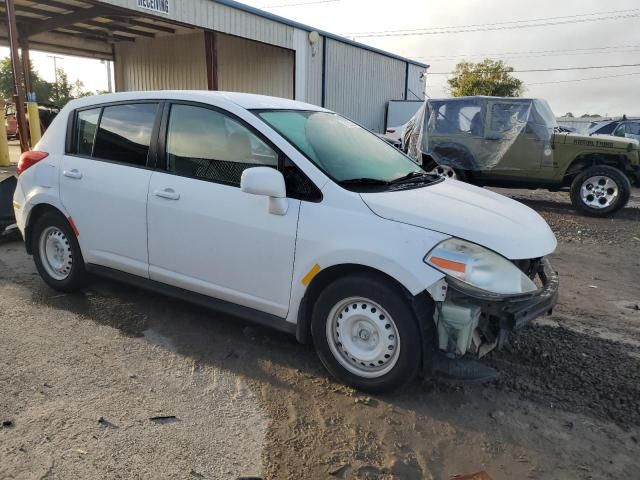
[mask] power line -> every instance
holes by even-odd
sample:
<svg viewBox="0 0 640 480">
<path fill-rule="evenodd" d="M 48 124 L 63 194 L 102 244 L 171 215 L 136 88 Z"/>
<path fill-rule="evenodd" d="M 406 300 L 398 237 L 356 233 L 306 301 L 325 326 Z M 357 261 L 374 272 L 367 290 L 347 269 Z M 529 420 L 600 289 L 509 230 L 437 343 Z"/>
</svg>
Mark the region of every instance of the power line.
<svg viewBox="0 0 640 480">
<path fill-rule="evenodd" d="M 610 12 L 593 13 L 587 14 L 556 17 L 549 17 L 537 19 L 521 20 L 481 24 L 461 25 L 425 28 L 374 31 L 368 32 L 358 32 L 343 34 L 350 37 L 375 37 L 431 35 L 474 32 L 484 31 L 507 30 L 538 27 L 570 24 L 633 18 L 640 17 L 640 9 L 629 9 Z M 594 15 L 599 17 L 589 18 L 583 18 L 588 16 L 593 17 Z"/>
<path fill-rule="evenodd" d="M 625 45 L 601 47 L 570 49 L 530 51 L 490 53 L 482 54 L 478 53 L 474 54 L 442 55 L 428 56 L 415 56 L 406 54 L 416 59 L 443 60 L 451 60 L 468 58 L 473 57 L 481 57 L 485 58 L 500 57 L 525 58 L 555 56 L 590 55 L 591 54 L 632 53 L 640 49 L 640 44 L 634 45 Z M 608 52 L 612 49 L 620 49 L 616 52 Z"/>
<path fill-rule="evenodd" d="M 537 85 L 558 84 L 570 83 L 586 81 L 594 80 L 609 79 L 621 77 L 640 75 L 640 72 L 632 72 L 630 73 L 621 74 L 602 76 L 596 77 L 578 78 L 580 79 L 562 80 L 556 81 L 525 83 L 525 86 Z M 444 83 L 437 84 L 428 84 L 432 87 L 446 87 L 449 85 Z"/>
<path fill-rule="evenodd" d="M 640 75 L 640 72 L 633 72 L 629 73 L 613 75 L 596 77 L 590 77 L 577 79 L 567 80 L 554 81 L 542 82 L 526 83 L 526 86 L 537 85 L 558 84 L 580 82 L 593 80 L 608 79 L 630 76 Z"/>
<path fill-rule="evenodd" d="M 546 69 L 538 69 L 516 70 L 512 70 L 508 69 L 504 70 L 496 71 L 496 73 L 522 73 L 545 72 L 559 71 L 582 70 L 597 69 L 614 68 L 633 67 L 640 66 L 640 64 L 622 64 L 618 65 L 605 65 L 597 66 L 575 67 L 552 68 Z M 453 74 L 456 72 L 428 72 L 428 75 L 448 75 Z M 491 70 L 485 70 L 485 72 L 494 72 Z"/>
<path fill-rule="evenodd" d="M 314 1 L 304 2 L 274 5 L 270 5 L 259 7 L 257 7 L 263 9 L 270 8 L 276 8 L 293 7 L 311 5 L 316 4 L 333 3 L 342 1 L 340 0 L 316 0 Z"/>
</svg>

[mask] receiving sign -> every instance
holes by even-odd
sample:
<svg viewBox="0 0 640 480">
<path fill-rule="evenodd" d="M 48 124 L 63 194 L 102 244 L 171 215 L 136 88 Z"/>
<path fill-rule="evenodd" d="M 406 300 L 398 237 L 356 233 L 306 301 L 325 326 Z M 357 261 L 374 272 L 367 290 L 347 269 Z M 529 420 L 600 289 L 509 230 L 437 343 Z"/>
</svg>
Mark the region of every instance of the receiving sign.
<svg viewBox="0 0 640 480">
<path fill-rule="evenodd" d="M 169 4 L 170 0 L 137 0 L 138 7 L 153 11 L 159 13 L 165 14 L 169 14 Z"/>
</svg>

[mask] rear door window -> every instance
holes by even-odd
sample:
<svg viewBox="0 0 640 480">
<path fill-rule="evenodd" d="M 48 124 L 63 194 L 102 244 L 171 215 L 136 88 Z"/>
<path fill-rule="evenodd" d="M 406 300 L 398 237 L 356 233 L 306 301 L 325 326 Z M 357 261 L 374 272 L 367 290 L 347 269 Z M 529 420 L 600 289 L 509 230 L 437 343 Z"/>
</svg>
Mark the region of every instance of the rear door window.
<svg viewBox="0 0 640 480">
<path fill-rule="evenodd" d="M 100 159 L 109 160 L 137 166 L 146 166 L 152 131 L 158 107 L 157 103 L 141 103 L 137 104 L 123 104 L 104 107 L 96 137 L 93 156 Z"/>
<path fill-rule="evenodd" d="M 76 122 L 76 133 L 75 138 L 74 153 L 81 155 L 92 156 L 96 130 L 100 114 L 100 108 L 95 108 L 93 109 L 85 110 L 78 112 Z"/>
</svg>

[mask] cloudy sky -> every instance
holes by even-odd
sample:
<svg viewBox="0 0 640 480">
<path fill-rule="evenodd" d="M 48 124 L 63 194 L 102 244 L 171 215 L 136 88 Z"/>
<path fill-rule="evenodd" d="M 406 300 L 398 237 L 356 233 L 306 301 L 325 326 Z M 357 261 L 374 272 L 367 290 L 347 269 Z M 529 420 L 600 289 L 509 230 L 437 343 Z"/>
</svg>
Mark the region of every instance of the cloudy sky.
<svg viewBox="0 0 640 480">
<path fill-rule="evenodd" d="M 504 60 L 517 70 L 543 70 L 564 68 L 640 64 L 640 3 L 636 0 L 566 0 L 562 2 L 547 0 L 528 1 L 494 0 L 244 0 L 249 4 L 289 18 L 430 64 L 427 92 L 430 97 L 447 96 L 446 84 L 447 74 L 461 60 L 479 61 L 486 57 Z M 640 66 L 630 67 L 516 73 L 525 83 L 527 96 L 546 98 L 558 116 L 570 111 L 576 114 L 591 113 L 618 115 L 623 113 L 640 115 Z M 80 78 L 90 90 L 107 89 L 106 66 L 96 61 L 65 57 L 57 61 L 74 79 Z M 45 78 L 53 79 L 53 60 L 45 54 L 33 53 L 32 57 L 36 67 Z M 7 49 L 0 49 L 0 55 L 7 55 Z M 376 36 L 363 35 L 374 31 Z"/>
<path fill-rule="evenodd" d="M 548 0 L 527 1 L 507 0 L 336 0 L 320 3 L 286 7 L 280 5 L 306 3 L 314 0 L 246 0 L 250 4 L 292 19 L 336 33 L 344 34 L 359 41 L 430 64 L 432 73 L 449 73 L 460 60 L 479 61 L 486 57 L 502 59 L 517 70 L 547 69 L 629 64 L 640 64 L 640 3 L 636 0 L 565 0 L 561 2 Z M 525 82 L 527 96 L 547 98 L 558 116 L 570 111 L 575 114 L 594 113 L 614 115 L 623 113 L 640 115 L 640 66 L 635 67 L 520 73 L 516 75 Z M 432 97 L 447 96 L 446 75 L 429 75 L 426 92 Z M 398 30 L 417 30 L 430 33 L 419 35 L 398 35 Z M 358 36 L 357 32 L 386 32 L 384 36 Z M 595 80 L 574 81 L 593 77 L 608 77 Z M 520 28 L 533 23 L 544 26 Z M 468 26 L 495 24 L 491 27 Z M 434 33 L 453 30 L 457 33 Z M 455 27 L 445 29 L 435 27 Z"/>
</svg>

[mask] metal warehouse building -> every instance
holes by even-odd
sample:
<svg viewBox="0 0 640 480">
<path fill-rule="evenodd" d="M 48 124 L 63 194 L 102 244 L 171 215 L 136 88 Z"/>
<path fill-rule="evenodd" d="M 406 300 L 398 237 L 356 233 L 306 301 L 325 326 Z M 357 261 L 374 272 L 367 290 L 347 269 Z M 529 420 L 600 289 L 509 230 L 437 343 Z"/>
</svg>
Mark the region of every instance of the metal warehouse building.
<svg viewBox="0 0 640 480">
<path fill-rule="evenodd" d="M 0 7 L 5 9 L 15 2 L 15 15 L 23 60 L 28 61 L 28 48 L 112 60 L 114 60 L 116 91 L 162 89 L 205 89 L 250 92 L 290 98 L 324 106 L 353 119 L 375 131 L 383 131 L 386 107 L 388 100 L 420 100 L 424 98 L 426 65 L 386 52 L 229 0 L 2 0 Z M 7 41 L 7 27 L 0 28 L 0 41 Z"/>
</svg>

